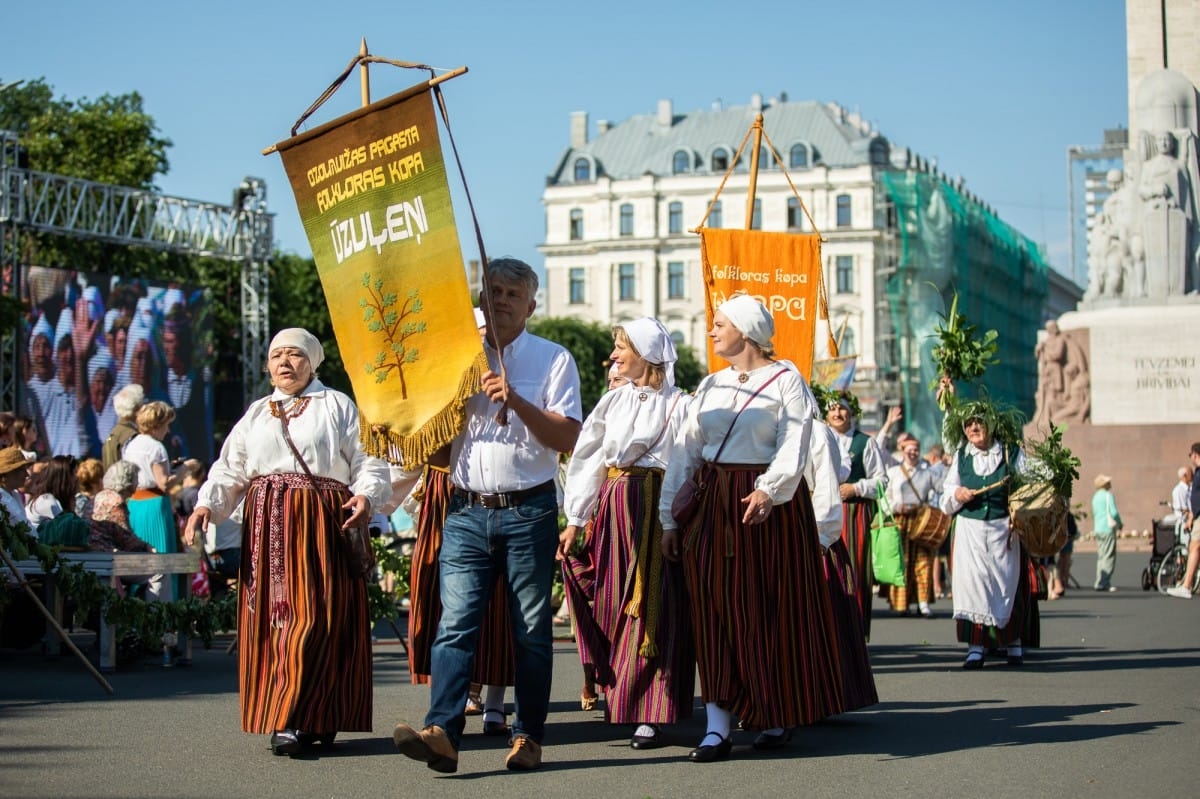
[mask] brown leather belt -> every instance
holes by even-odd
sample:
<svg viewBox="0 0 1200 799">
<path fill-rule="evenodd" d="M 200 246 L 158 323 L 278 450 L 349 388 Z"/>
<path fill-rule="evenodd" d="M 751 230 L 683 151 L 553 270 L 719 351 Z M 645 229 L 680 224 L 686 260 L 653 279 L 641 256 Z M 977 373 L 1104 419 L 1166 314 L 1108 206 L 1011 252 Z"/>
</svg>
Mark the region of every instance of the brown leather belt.
<svg viewBox="0 0 1200 799">
<path fill-rule="evenodd" d="M 503 509 L 515 506 L 541 495 L 554 492 L 555 486 L 553 479 L 530 488 L 507 492 L 495 493 L 481 493 L 468 491 L 455 486 L 454 492 L 468 504 L 477 504 L 487 509 Z"/>
</svg>

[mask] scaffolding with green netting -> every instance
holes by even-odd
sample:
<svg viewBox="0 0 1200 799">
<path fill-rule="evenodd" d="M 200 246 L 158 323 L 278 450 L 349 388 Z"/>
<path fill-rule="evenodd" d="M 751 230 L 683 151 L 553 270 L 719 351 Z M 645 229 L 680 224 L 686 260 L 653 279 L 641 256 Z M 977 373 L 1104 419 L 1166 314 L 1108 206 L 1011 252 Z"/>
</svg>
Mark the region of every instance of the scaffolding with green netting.
<svg viewBox="0 0 1200 799">
<path fill-rule="evenodd" d="M 995 329 L 999 335 L 998 362 L 988 369 L 988 390 L 993 398 L 1010 403 L 1032 417 L 1037 378 L 1036 360 L 1033 355 L 1049 285 L 1048 266 L 1034 243 L 997 217 L 991 209 L 938 176 L 923 172 L 882 172 L 882 194 L 893 206 L 887 220 L 896 248 L 893 268 L 884 276 L 882 287 L 895 344 L 891 354 L 899 382 L 907 429 L 927 444 L 940 440 L 941 414 L 930 386 L 938 377 L 931 351 L 936 342 L 934 330 L 948 310 L 954 294 L 958 293 L 958 311 L 983 331 Z"/>
</svg>

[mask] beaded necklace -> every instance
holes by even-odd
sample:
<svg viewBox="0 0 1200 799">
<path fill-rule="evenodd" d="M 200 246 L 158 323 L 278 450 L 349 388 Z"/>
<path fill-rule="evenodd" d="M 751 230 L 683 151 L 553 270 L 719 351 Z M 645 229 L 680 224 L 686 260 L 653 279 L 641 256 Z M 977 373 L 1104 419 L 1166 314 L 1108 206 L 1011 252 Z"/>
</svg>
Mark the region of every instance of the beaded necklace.
<svg viewBox="0 0 1200 799">
<path fill-rule="evenodd" d="M 272 401 L 269 405 L 272 416 L 280 419 L 281 413 L 289 419 L 294 419 L 301 415 L 311 402 L 311 395 L 294 399 L 290 407 L 281 411 L 283 404 L 282 402 Z"/>
</svg>

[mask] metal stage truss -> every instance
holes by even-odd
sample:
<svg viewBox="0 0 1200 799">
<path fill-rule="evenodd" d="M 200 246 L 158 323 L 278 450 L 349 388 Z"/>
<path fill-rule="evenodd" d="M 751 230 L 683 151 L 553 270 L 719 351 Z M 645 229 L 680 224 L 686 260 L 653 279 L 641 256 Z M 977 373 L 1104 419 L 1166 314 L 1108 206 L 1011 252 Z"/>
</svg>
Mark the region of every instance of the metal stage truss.
<svg viewBox="0 0 1200 799">
<path fill-rule="evenodd" d="M 0 266 L 13 274 L 12 292 L 20 297 L 18 231 L 32 230 L 128 246 L 240 263 L 241 327 L 243 395 L 244 405 L 270 390 L 263 368 L 269 341 L 268 268 L 273 246 L 273 215 L 266 211 L 266 185 L 260 178 L 246 177 L 235 190 L 232 206 L 168 196 L 141 189 L 111 185 L 28 169 L 24 164 L 16 135 L 0 130 Z M 0 331 L 0 408 L 18 408 L 20 338 L 18 330 Z"/>
</svg>

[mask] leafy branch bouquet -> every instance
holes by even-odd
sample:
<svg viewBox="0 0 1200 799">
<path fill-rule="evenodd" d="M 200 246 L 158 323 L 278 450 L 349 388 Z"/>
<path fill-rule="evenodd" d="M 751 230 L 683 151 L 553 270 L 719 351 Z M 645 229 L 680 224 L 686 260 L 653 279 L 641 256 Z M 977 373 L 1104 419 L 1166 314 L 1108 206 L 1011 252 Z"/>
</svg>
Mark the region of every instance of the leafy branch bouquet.
<svg viewBox="0 0 1200 799">
<path fill-rule="evenodd" d="M 988 366 L 997 362 L 998 335 L 995 330 L 987 330 L 981 338 L 977 338 L 975 325 L 968 323 L 965 317 L 958 313 L 958 296 L 955 292 L 948 314 L 942 317 L 943 322 L 934 329 L 938 342 L 931 352 L 940 376 L 929 384 L 929 390 L 936 390 L 939 407 L 945 411 L 952 402 L 953 386 L 955 381 L 972 382 L 982 377 Z"/>
</svg>

